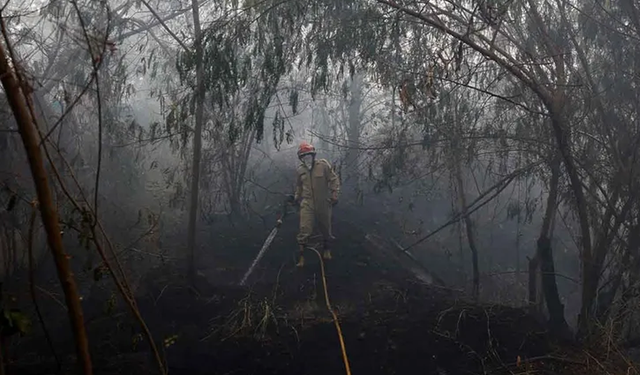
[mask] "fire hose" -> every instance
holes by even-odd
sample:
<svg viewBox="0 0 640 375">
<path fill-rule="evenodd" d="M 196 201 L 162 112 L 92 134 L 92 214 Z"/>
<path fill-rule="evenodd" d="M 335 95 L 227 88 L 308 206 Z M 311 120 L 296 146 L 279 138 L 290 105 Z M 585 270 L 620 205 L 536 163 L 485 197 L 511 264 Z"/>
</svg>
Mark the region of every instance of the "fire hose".
<svg viewBox="0 0 640 375">
<path fill-rule="evenodd" d="M 322 281 L 323 283 L 324 294 L 326 306 L 332 317 L 338 336 L 341 348 L 341 352 L 347 375 L 351 375 L 350 365 L 346 351 L 346 347 L 337 315 L 331 306 L 329 296 L 323 259 L 320 253 L 314 248 L 308 248 L 316 253 L 320 261 Z"/>
<path fill-rule="evenodd" d="M 351 371 L 345 343 L 338 317 L 331 305 L 328 291 L 327 282 L 323 258 L 318 250 L 312 247 L 306 249 L 313 251 L 318 257 L 320 263 L 321 275 L 323 286 L 325 303 L 328 310 L 332 317 L 337 333 L 340 345 L 342 357 L 347 375 L 351 375 Z M 274 227 L 265 241 L 260 251 L 247 272 L 245 274 L 240 283 L 243 286 L 255 267 L 271 244 L 283 222 L 283 219 L 288 213 L 287 207 L 294 204 L 292 196 L 287 196 L 287 199 L 284 204 L 282 213 L 278 218 Z"/>
</svg>

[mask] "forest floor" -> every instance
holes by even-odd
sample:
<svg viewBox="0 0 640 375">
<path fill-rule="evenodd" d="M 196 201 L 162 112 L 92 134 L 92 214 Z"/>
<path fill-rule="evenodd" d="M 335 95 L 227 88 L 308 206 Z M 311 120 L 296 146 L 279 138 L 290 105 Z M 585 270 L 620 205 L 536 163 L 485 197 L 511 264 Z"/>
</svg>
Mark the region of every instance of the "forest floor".
<svg viewBox="0 0 640 375">
<path fill-rule="evenodd" d="M 256 229 L 239 233 L 232 230 L 221 231 L 214 244 L 202 246 L 198 294 L 187 287 L 181 268 L 172 263 L 155 270 L 146 277 L 144 294 L 138 298 L 139 307 L 155 337 L 161 342 L 171 374 L 297 374 L 346 374 L 336 329 L 325 304 L 318 257 L 313 252 L 307 252 L 307 264 L 302 270 L 294 267 L 296 219 L 289 218 L 244 287 L 237 285 L 269 233 L 268 229 Z M 339 317 L 352 374 L 450 374 L 634 374 L 622 360 L 604 359 L 603 353 L 593 355 L 575 345 L 560 342 L 537 321 L 520 309 L 506 307 L 471 304 L 451 290 L 418 282 L 402 269 L 371 257 L 363 233 L 347 222 L 338 222 L 335 227 L 334 259 L 326 263 L 328 290 L 332 305 Z M 115 328 L 112 318 L 88 324 L 92 344 L 96 374 L 137 374 L 156 373 L 146 345 L 139 342 L 139 332 L 131 321 L 121 321 Z M 54 373 L 41 355 L 41 363 L 18 361 L 8 369 L 14 374 L 37 374 Z M 47 354 L 47 345 L 42 341 L 32 349 Z"/>
</svg>

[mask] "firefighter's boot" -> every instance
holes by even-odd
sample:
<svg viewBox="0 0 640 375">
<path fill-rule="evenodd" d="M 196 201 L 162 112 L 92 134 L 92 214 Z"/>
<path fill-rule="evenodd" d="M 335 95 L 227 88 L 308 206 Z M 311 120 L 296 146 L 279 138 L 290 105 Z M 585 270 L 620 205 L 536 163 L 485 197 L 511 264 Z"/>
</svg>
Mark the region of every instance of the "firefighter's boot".
<svg viewBox="0 0 640 375">
<path fill-rule="evenodd" d="M 300 245 L 299 250 L 298 261 L 296 265 L 296 267 L 304 267 L 304 262 L 305 264 L 304 257 L 304 251 L 305 247 L 304 245 Z"/>
<path fill-rule="evenodd" d="M 332 256 L 329 244 L 327 243 L 329 242 L 325 242 L 324 245 L 323 258 L 326 260 L 331 260 L 332 258 Z"/>
</svg>

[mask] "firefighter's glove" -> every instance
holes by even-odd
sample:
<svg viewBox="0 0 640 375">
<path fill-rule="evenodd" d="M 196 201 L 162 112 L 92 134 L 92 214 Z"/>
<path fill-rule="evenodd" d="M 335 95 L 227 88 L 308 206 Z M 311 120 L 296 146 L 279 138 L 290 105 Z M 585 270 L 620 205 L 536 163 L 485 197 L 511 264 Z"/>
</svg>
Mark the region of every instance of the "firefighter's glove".
<svg viewBox="0 0 640 375">
<path fill-rule="evenodd" d="M 331 198 L 330 201 L 331 205 L 334 206 L 338 203 L 338 197 L 337 193 L 333 193 Z"/>
<path fill-rule="evenodd" d="M 287 195 L 287 203 L 290 205 L 295 206 L 299 205 L 299 202 L 295 199 L 295 195 L 289 194 L 291 195 Z"/>
</svg>

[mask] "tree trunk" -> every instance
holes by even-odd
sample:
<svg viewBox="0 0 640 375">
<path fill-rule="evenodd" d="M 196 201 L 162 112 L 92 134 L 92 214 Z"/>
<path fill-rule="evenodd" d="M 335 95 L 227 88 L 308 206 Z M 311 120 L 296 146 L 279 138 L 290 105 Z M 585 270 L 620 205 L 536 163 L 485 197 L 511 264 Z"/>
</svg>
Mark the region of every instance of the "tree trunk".
<svg viewBox="0 0 640 375">
<path fill-rule="evenodd" d="M 545 235 L 541 235 L 538 239 L 537 244 L 537 250 L 540 257 L 540 263 L 542 286 L 549 315 L 549 326 L 555 331 L 566 331 L 568 327 L 564 317 L 564 306 L 561 302 L 555 278 L 555 271 L 552 248 L 550 238 Z"/>
<path fill-rule="evenodd" d="M 458 122 L 457 113 L 458 109 L 456 104 L 453 110 L 453 136 L 450 145 L 449 166 L 453 181 L 452 185 L 456 186 L 457 194 L 456 200 L 459 212 L 462 216 L 466 232 L 467 240 L 472 256 L 472 297 L 477 300 L 479 297 L 479 285 L 480 281 L 478 261 L 478 252 L 475 239 L 474 223 L 467 211 L 467 200 L 462 170 L 462 164 L 461 155 L 463 148 L 459 141 L 462 139 L 460 126 Z M 461 250 L 461 259 L 462 257 L 462 248 Z"/>
<path fill-rule="evenodd" d="M 203 117 L 205 92 L 204 87 L 204 69 L 202 35 L 199 16 L 199 8 L 197 0 L 192 0 L 192 8 L 194 24 L 196 64 L 196 92 L 195 125 L 193 147 L 193 156 L 191 178 L 191 184 L 188 231 L 187 236 L 189 277 L 192 286 L 195 286 L 195 279 L 196 271 L 195 267 L 196 257 L 196 231 L 199 196 L 200 171 L 202 140 Z"/>
<path fill-rule="evenodd" d="M 331 131 L 329 125 L 329 121 L 327 117 L 327 99 L 325 95 L 314 104 L 316 105 L 313 109 L 313 121 L 312 119 L 313 128 L 320 134 L 326 135 L 330 135 Z M 319 149 L 324 150 L 328 152 L 332 146 L 324 137 L 318 138 L 318 143 Z"/>
<path fill-rule="evenodd" d="M 555 158 L 552 162 L 551 169 L 552 173 L 544 218 L 537 243 L 536 258 L 539 263 L 541 275 L 542 287 L 549 315 L 549 324 L 552 329 L 559 332 L 568 332 L 568 327 L 564 315 L 564 306 L 561 302 L 555 277 L 555 269 L 550 236 L 552 223 L 557 209 L 558 189 L 560 174 L 560 158 Z"/>
<path fill-rule="evenodd" d="M 520 283 L 521 279 L 521 269 L 520 262 L 521 254 L 520 256 L 521 234 L 521 214 L 519 213 L 517 217 L 516 241 L 515 248 L 515 253 L 516 275 L 516 279 L 518 284 Z"/>
<path fill-rule="evenodd" d="M 69 256 L 64 250 L 58 216 L 49 184 L 39 144 L 38 130 L 27 105 L 27 97 L 23 93 L 17 78 L 8 63 L 4 46 L 0 45 L 0 77 L 6 93 L 7 99 L 13 112 L 26 151 L 37 194 L 42 220 L 47 236 L 47 241 L 53 255 L 59 279 L 64 293 L 76 345 L 78 359 L 84 375 L 93 373 L 88 340 L 84 325 L 83 312 L 75 279 L 69 264 Z"/>
<path fill-rule="evenodd" d="M 461 162 L 458 156 L 455 156 L 455 176 L 458 187 L 458 200 L 466 231 L 467 239 L 472 256 L 473 278 L 473 284 L 472 295 L 474 299 L 479 299 L 479 277 L 478 256 L 478 252 L 475 240 L 474 224 L 472 218 L 467 213 L 467 202 L 461 166 Z"/>
<path fill-rule="evenodd" d="M 355 72 L 352 78 L 350 90 L 350 98 L 348 112 L 349 121 L 347 130 L 348 146 L 345 157 L 345 166 L 346 176 L 343 175 L 345 185 L 348 184 L 354 189 L 357 196 L 360 191 L 358 171 L 360 132 L 360 127 L 361 123 L 360 119 L 362 99 L 363 74 L 359 72 Z"/>
<path fill-rule="evenodd" d="M 528 265 L 528 302 L 529 312 L 534 315 L 538 315 L 541 311 L 541 306 L 543 302 L 539 297 L 539 257 L 537 249 L 536 254 L 533 258 L 527 258 L 529 262 Z"/>
<path fill-rule="evenodd" d="M 567 123 L 563 120 L 564 106 L 564 102 L 562 94 L 557 94 L 550 103 L 545 103 L 550 110 L 552 127 L 559 152 L 562 157 L 569 180 L 569 184 L 575 199 L 575 206 L 580 226 L 583 280 L 581 302 L 581 311 L 578 318 L 578 326 L 579 336 L 585 334 L 588 329 L 591 318 L 591 311 L 593 304 L 598 283 L 598 275 L 594 275 L 592 271 L 594 264 L 592 243 L 587 206 L 587 202 L 580 178 L 573 157 L 570 146 L 569 136 L 566 127 Z"/>
</svg>

